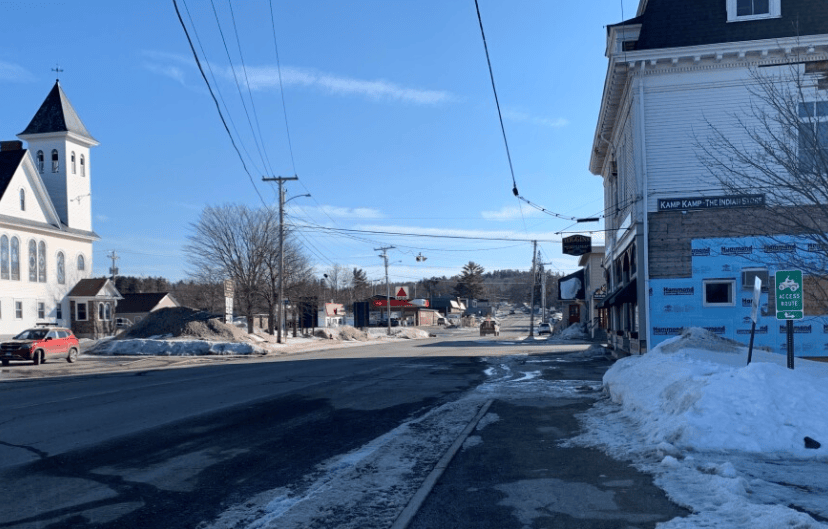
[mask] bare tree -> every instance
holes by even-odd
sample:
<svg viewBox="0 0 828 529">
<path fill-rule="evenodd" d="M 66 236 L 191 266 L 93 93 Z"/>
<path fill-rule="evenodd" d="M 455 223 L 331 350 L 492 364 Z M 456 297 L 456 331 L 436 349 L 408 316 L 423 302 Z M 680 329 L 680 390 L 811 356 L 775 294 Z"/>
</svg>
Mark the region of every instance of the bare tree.
<svg viewBox="0 0 828 529">
<path fill-rule="evenodd" d="M 266 271 L 266 264 L 270 249 L 274 246 L 277 231 L 273 224 L 274 215 L 271 211 L 252 209 L 243 205 L 226 205 L 218 207 L 211 206 L 204 209 L 198 221 L 191 224 L 192 233 L 188 237 L 189 242 L 184 248 L 188 261 L 193 268 L 192 274 L 197 276 L 201 274 L 219 275 L 234 280 L 237 296 L 245 308 L 248 319 L 248 332 L 253 332 L 253 322 L 251 316 Z"/>
<path fill-rule="evenodd" d="M 271 247 L 267 248 L 266 269 L 264 276 L 266 284 L 261 287 L 260 295 L 267 305 L 269 317 L 268 333 L 275 334 L 276 310 L 280 302 L 284 303 L 284 300 L 279 300 L 279 253 L 278 238 Z M 286 229 L 284 248 L 285 255 L 282 279 L 285 285 L 285 292 L 289 293 L 290 285 L 304 279 L 310 275 L 310 267 L 307 259 L 290 231 Z"/>
<path fill-rule="evenodd" d="M 733 195 L 764 194 L 765 208 L 753 208 L 738 217 L 739 225 L 733 226 L 733 216 L 722 216 L 730 222 L 729 231 L 762 237 L 774 244 L 790 246 L 793 235 L 807 247 L 775 254 L 778 265 L 800 269 L 811 277 L 807 296 L 813 298 L 809 307 L 822 308 L 822 314 L 828 312 L 825 276 L 828 269 L 828 146 L 828 103 L 825 90 L 828 86 L 828 62 L 803 62 L 797 58 L 787 65 L 752 70 L 749 82 L 750 106 L 746 112 L 732 115 L 729 123 L 723 125 L 707 122 L 708 135 L 700 139 L 697 133 L 695 142 L 699 159 L 722 188 Z"/>
</svg>

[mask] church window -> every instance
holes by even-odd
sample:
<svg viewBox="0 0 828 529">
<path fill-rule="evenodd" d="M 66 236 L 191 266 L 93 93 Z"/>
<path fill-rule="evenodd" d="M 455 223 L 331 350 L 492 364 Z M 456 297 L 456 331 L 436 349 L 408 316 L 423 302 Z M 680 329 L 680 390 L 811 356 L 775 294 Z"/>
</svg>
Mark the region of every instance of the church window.
<svg viewBox="0 0 828 529">
<path fill-rule="evenodd" d="M 34 240 L 30 240 L 28 245 L 29 253 L 29 282 L 37 282 L 37 245 Z"/>
<path fill-rule="evenodd" d="M 19 239 L 16 237 L 12 237 L 10 247 L 11 280 L 20 280 L 20 258 Z"/>
<path fill-rule="evenodd" d="M 53 149 L 51 154 L 52 168 L 52 172 L 56 174 L 59 170 L 59 155 L 57 150 Z"/>
<path fill-rule="evenodd" d="M 87 302 L 78 302 L 76 305 L 76 321 L 87 321 Z"/>
<path fill-rule="evenodd" d="M 71 168 L 72 174 L 76 174 L 76 156 L 74 151 L 72 151 L 71 154 Z"/>
<path fill-rule="evenodd" d="M 21 211 L 25 211 L 25 190 L 21 188 L 20 193 L 20 207 Z"/>
<path fill-rule="evenodd" d="M 106 321 L 110 321 L 112 318 L 112 306 L 110 303 L 106 303 L 105 306 L 105 313 L 104 311 L 105 319 Z"/>
<path fill-rule="evenodd" d="M 56 318 L 57 320 L 61 320 L 63 319 L 62 308 L 62 304 L 58 301 L 56 301 Z"/>
<path fill-rule="evenodd" d="M 99 302 L 98 307 L 98 320 L 100 321 L 104 321 L 104 304 Z"/>
<path fill-rule="evenodd" d="M 42 150 L 37 151 L 37 165 L 38 171 L 43 175 L 45 162 L 44 154 Z"/>
<path fill-rule="evenodd" d="M 63 252 L 58 252 L 57 257 L 57 280 L 59 284 L 65 284 L 65 258 Z"/>
<path fill-rule="evenodd" d="M 85 158 L 83 154 L 81 154 L 80 157 L 80 173 L 82 177 L 86 176 L 85 167 Z"/>
<path fill-rule="evenodd" d="M 4 235 L 0 239 L 0 279 L 8 280 L 10 278 L 9 265 L 9 240 L 8 236 Z"/>
<path fill-rule="evenodd" d="M 47 281 L 46 274 L 46 252 L 45 243 L 41 240 L 38 246 L 38 281 L 44 283 Z"/>
<path fill-rule="evenodd" d="M 81 254 L 82 255 L 78 255 L 77 262 L 77 270 L 80 271 L 84 271 L 85 269 L 85 260 L 83 255 Z"/>
</svg>

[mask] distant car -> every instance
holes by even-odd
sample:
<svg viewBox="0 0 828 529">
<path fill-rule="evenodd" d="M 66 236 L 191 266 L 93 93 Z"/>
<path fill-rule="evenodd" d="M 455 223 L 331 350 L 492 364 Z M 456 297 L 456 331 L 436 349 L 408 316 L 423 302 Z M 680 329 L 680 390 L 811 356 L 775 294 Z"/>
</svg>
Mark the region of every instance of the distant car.
<svg viewBox="0 0 828 529">
<path fill-rule="evenodd" d="M 551 325 L 548 323 L 540 323 L 538 326 L 538 335 L 549 334 L 551 335 L 552 331 Z"/>
<path fill-rule="evenodd" d="M 561 321 L 563 318 L 563 317 L 562 313 L 558 312 L 555 312 L 550 315 L 550 319 L 557 322 L 557 321 Z"/>
<path fill-rule="evenodd" d="M 484 336 L 488 334 L 494 334 L 495 336 L 499 336 L 500 326 L 496 321 L 492 320 L 484 320 L 480 325 L 480 336 Z"/>
<path fill-rule="evenodd" d="M 47 357 L 62 357 L 71 363 L 77 359 L 79 352 L 79 342 L 70 329 L 61 327 L 41 326 L 25 330 L 10 340 L 0 344 L 0 359 L 5 367 L 13 360 L 32 361 L 35 366 L 46 362 Z"/>
</svg>

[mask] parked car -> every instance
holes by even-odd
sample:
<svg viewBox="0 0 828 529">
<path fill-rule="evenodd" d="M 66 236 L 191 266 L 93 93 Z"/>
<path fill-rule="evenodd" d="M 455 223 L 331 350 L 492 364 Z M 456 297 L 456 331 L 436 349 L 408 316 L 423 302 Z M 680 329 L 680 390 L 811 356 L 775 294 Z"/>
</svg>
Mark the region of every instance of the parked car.
<svg viewBox="0 0 828 529">
<path fill-rule="evenodd" d="M 494 334 L 495 336 L 499 336 L 500 326 L 496 321 L 492 320 L 484 320 L 480 325 L 480 336 L 484 336 L 488 334 Z"/>
<path fill-rule="evenodd" d="M 45 363 L 48 357 L 62 357 L 71 363 L 77 359 L 79 352 L 79 342 L 70 329 L 61 327 L 47 326 L 39 326 L 25 330 L 10 340 L 0 344 L 0 359 L 5 367 L 13 360 L 31 361 L 36 365 Z"/>
<path fill-rule="evenodd" d="M 538 329 L 537 333 L 538 335 L 549 334 L 551 335 L 552 331 L 552 326 L 548 323 L 541 323 L 538 325 Z"/>
<path fill-rule="evenodd" d="M 560 321 L 564 318 L 561 312 L 554 312 L 550 315 L 550 319 L 551 319 L 556 322 Z"/>
</svg>

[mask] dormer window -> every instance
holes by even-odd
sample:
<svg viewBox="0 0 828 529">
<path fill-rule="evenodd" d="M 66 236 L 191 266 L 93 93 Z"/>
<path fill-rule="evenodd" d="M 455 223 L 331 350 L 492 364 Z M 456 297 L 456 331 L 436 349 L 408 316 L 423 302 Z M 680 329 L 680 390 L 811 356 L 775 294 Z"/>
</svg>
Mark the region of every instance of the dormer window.
<svg viewBox="0 0 828 529">
<path fill-rule="evenodd" d="M 82 177 L 86 176 L 85 167 L 85 158 L 83 154 L 81 154 L 80 157 L 80 173 Z"/>
<path fill-rule="evenodd" d="M 24 189 L 20 189 L 20 194 L 19 192 L 20 200 L 20 207 L 21 211 L 25 211 L 25 191 Z"/>
<path fill-rule="evenodd" d="M 733 22 L 755 20 L 771 18 L 777 18 L 781 16 L 781 0 L 727 0 L 727 22 Z"/>
<path fill-rule="evenodd" d="M 71 168 L 72 174 L 76 174 L 76 156 L 74 151 L 72 152 L 71 153 Z"/>
<path fill-rule="evenodd" d="M 59 155 L 57 150 L 53 149 L 51 154 L 52 168 L 52 172 L 56 174 L 59 170 Z"/>
<path fill-rule="evenodd" d="M 45 158 L 42 150 L 37 152 L 37 166 L 38 170 L 42 175 L 44 171 L 45 162 Z"/>
</svg>

